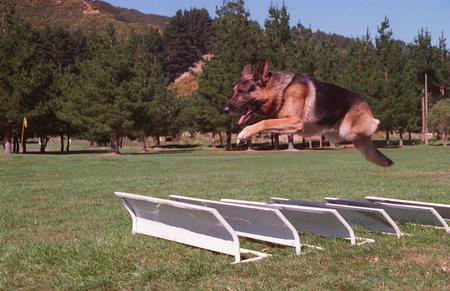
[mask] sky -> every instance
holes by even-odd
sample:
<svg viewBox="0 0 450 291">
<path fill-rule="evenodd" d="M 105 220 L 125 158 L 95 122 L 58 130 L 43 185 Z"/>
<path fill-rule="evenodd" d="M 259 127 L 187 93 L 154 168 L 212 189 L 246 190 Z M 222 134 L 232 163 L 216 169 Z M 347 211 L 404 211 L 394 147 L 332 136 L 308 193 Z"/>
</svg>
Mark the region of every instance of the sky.
<svg viewBox="0 0 450 291">
<path fill-rule="evenodd" d="M 289 12 L 291 25 L 296 25 L 299 21 L 306 27 L 311 27 L 314 31 L 318 29 L 325 32 L 338 34 L 351 37 L 358 37 L 364 35 L 367 27 L 373 39 L 381 21 L 388 15 L 393 33 L 393 37 L 409 43 L 413 41 L 421 27 L 428 29 L 432 33 L 432 44 L 437 44 L 442 31 L 444 31 L 446 38 L 450 40 L 450 0 L 445 0 L 284 0 Z M 212 17 L 215 17 L 215 8 L 222 5 L 224 0 L 105 0 L 113 5 L 128 8 L 133 8 L 142 12 L 168 16 L 173 16 L 178 9 L 201 8 L 206 8 Z M 282 6 L 283 0 L 245 0 L 246 6 L 251 14 L 251 18 L 263 25 L 268 13 L 268 9 L 271 4 Z"/>
</svg>

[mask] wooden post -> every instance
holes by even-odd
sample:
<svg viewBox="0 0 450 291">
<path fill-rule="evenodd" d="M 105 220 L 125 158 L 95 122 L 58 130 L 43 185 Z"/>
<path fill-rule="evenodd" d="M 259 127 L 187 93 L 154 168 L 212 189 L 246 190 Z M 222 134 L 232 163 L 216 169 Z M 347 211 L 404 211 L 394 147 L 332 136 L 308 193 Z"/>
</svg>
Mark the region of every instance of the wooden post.
<svg viewBox="0 0 450 291">
<path fill-rule="evenodd" d="M 295 150 L 294 143 L 294 135 L 293 133 L 289 133 L 288 136 L 288 150 Z"/>
<path fill-rule="evenodd" d="M 424 144 L 425 140 L 425 128 L 424 124 L 425 120 L 425 104 L 424 89 L 422 93 L 421 104 L 421 110 L 422 108 L 421 115 L 421 140 Z"/>
<path fill-rule="evenodd" d="M 428 80 L 427 73 L 425 73 L 425 87 L 424 98 L 424 110 L 425 108 L 424 114 L 425 118 L 424 122 L 425 132 L 425 144 L 426 144 L 430 143 L 428 141 Z"/>
</svg>

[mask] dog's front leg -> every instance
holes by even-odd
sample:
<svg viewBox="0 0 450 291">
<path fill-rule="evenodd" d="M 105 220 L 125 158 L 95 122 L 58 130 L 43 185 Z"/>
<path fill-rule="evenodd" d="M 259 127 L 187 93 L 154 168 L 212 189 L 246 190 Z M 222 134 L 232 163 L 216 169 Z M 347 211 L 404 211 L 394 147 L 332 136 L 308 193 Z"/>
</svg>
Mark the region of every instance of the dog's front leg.
<svg viewBox="0 0 450 291">
<path fill-rule="evenodd" d="M 303 130 L 303 123 L 297 118 L 282 118 L 278 119 L 273 119 L 263 120 L 255 124 L 245 127 L 238 135 L 237 140 L 237 144 L 244 141 L 248 139 L 252 136 L 260 132 L 283 133 L 294 133 L 299 132 Z"/>
</svg>

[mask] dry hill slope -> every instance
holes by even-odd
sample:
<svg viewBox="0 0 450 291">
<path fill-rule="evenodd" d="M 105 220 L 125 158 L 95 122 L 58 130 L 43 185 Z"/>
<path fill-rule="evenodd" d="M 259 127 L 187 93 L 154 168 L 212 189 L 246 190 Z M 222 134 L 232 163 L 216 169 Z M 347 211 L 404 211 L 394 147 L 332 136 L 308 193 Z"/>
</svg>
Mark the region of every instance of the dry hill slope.
<svg viewBox="0 0 450 291">
<path fill-rule="evenodd" d="M 169 17 L 142 13 L 136 10 L 115 7 L 103 1 L 83 0 L 21 0 L 17 2 L 17 11 L 19 15 L 37 27 L 42 28 L 46 26 L 62 26 L 71 30 L 79 29 L 89 32 L 95 31 L 99 32 L 103 31 L 109 23 L 112 23 L 119 33 L 126 33 L 132 30 L 141 31 L 153 27 L 160 29 L 169 22 Z"/>
</svg>

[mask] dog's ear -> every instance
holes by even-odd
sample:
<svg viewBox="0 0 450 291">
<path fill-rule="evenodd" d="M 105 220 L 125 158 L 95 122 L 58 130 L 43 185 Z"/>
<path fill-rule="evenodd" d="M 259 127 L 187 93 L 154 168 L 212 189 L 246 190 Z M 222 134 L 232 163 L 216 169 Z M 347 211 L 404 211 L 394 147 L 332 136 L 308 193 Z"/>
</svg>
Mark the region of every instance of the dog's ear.
<svg viewBox="0 0 450 291">
<path fill-rule="evenodd" d="M 252 68 L 251 64 L 246 64 L 248 65 L 245 65 L 242 72 L 241 73 L 241 80 L 249 80 L 253 78 L 253 75 Z"/>
<path fill-rule="evenodd" d="M 261 81 L 264 83 L 266 83 L 269 79 L 270 78 L 269 65 L 267 61 L 267 60 L 264 59 L 260 64 L 256 72 L 255 77 L 256 80 Z"/>
</svg>

